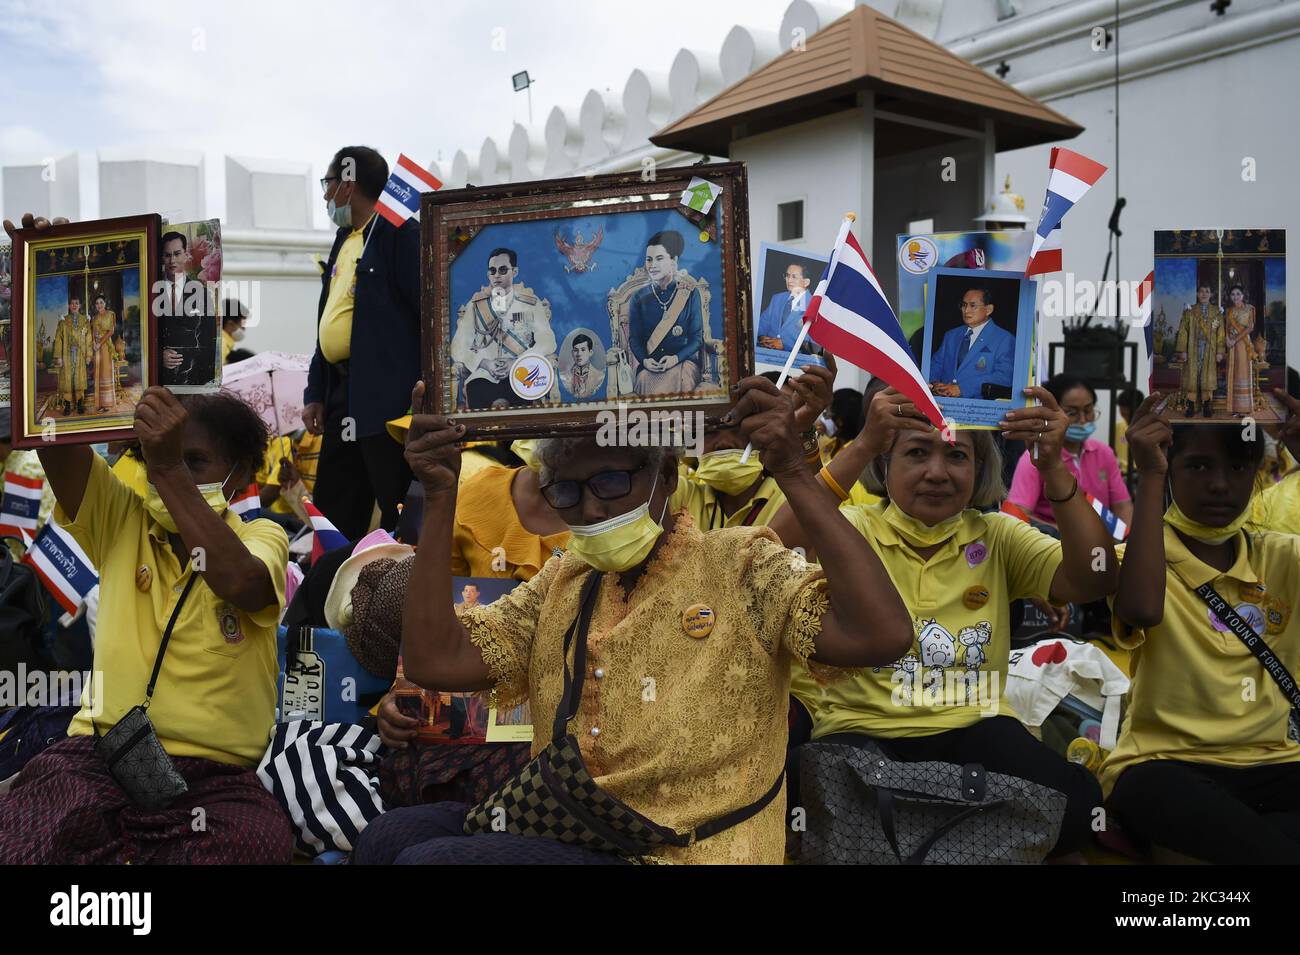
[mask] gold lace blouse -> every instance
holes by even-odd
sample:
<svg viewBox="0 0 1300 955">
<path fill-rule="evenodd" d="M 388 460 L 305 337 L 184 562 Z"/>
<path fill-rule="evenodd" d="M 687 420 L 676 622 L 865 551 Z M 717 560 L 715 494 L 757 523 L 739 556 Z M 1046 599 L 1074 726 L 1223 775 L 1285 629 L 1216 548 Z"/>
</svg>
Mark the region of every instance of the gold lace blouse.
<svg viewBox="0 0 1300 955">
<path fill-rule="evenodd" d="M 786 752 L 790 663 L 813 655 L 827 601 L 823 571 L 783 547 L 768 528 L 728 528 L 702 534 L 683 510 L 627 600 L 613 573 L 603 579 L 591 621 L 581 705 L 572 727 L 596 783 L 657 823 L 685 830 L 758 800 L 781 774 Z M 563 635 L 577 613 L 580 588 L 590 567 L 570 553 L 550 560 L 537 576 L 494 603 L 466 611 L 462 619 L 492 672 L 499 706 L 530 699 L 537 729 L 533 754 L 546 747 L 563 688 Z M 687 848 L 664 850 L 663 861 L 695 863 L 780 863 L 784 854 L 784 791 L 755 817 Z M 707 637 L 691 637 L 683 626 L 684 612 L 699 605 L 711 609 L 714 625 Z M 824 679 L 845 672 L 812 664 Z"/>
</svg>

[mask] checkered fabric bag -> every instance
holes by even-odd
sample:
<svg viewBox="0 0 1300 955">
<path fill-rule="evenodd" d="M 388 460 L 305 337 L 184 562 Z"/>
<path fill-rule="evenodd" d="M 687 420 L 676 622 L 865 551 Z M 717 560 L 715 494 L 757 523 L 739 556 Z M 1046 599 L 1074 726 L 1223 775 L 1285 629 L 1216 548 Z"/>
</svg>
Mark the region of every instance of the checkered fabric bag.
<svg viewBox="0 0 1300 955">
<path fill-rule="evenodd" d="M 819 741 L 799 747 L 800 795 L 808 816 L 797 861 L 801 864 L 1031 864 L 1041 862 L 1058 840 L 1067 801 L 1064 795 L 1048 787 L 1000 773 L 986 772 L 980 764 L 960 765 L 937 761 L 906 762 L 889 758 L 872 740 L 855 744 Z"/>
<path fill-rule="evenodd" d="M 600 788 L 587 770 L 576 737 L 566 731 L 568 723 L 576 716 L 585 668 L 585 653 L 588 627 L 602 573 L 594 570 L 584 583 L 579 614 L 565 635 L 564 653 L 565 665 L 563 694 L 557 711 L 551 743 L 511 780 L 468 812 L 464 827 L 465 834 L 504 832 L 533 837 L 540 837 L 631 857 L 649 855 L 666 846 L 685 847 L 737 824 L 760 812 L 781 790 L 784 772 L 759 800 L 684 833 L 659 825 Z M 569 649 L 574 646 L 573 667 L 569 667 Z"/>
</svg>

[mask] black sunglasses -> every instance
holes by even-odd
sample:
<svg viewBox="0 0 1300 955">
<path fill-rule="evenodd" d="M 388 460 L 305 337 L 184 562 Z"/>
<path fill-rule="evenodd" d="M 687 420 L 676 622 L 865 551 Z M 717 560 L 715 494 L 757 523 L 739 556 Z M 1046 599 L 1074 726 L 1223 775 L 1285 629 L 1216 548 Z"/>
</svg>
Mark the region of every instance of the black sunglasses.
<svg viewBox="0 0 1300 955">
<path fill-rule="evenodd" d="M 630 470 L 613 470 L 600 472 L 591 476 L 584 481 L 574 480 L 555 481 L 539 487 L 540 491 L 553 508 L 564 509 L 576 506 L 580 501 L 584 484 L 595 497 L 601 500 L 617 500 L 630 493 L 633 475 L 646 467 L 644 463 L 640 467 Z"/>
</svg>

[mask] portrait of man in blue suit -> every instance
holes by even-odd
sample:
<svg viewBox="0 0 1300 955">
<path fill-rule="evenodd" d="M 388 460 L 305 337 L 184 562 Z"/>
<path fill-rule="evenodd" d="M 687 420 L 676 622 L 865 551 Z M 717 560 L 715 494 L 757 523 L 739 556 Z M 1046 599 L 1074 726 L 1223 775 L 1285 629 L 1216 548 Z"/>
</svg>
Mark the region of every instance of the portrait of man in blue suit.
<svg viewBox="0 0 1300 955">
<path fill-rule="evenodd" d="M 757 331 L 758 346 L 778 350 L 789 350 L 797 337 L 801 327 L 803 315 L 808 305 L 811 280 L 805 273 L 805 267 L 797 262 L 789 262 L 784 271 L 785 289 L 774 294 L 760 315 Z"/>
<path fill-rule="evenodd" d="M 982 385 L 987 383 L 1007 389 L 1011 388 L 1015 359 L 1015 336 L 993 322 L 994 302 L 989 286 L 976 284 L 966 288 L 960 302 L 962 324 L 948 331 L 935 352 L 931 364 L 931 390 L 936 396 L 954 398 L 982 398 Z"/>
</svg>

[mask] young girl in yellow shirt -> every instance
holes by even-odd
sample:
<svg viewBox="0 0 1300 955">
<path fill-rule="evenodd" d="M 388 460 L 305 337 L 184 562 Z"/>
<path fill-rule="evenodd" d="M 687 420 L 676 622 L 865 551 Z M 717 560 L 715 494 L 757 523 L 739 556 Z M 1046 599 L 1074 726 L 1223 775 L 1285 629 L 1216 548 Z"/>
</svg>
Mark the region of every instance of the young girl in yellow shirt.
<svg viewBox="0 0 1300 955">
<path fill-rule="evenodd" d="M 1253 639 L 1239 624 L 1244 622 L 1290 674 L 1300 672 L 1300 617 L 1293 612 L 1300 595 L 1300 539 L 1292 534 L 1246 531 L 1255 476 L 1265 451 L 1261 434 L 1249 441 L 1241 426 L 1171 425 L 1157 394 L 1144 402 L 1127 436 L 1140 479 L 1133 527 L 1122 560 L 1120 584 L 1113 603 L 1116 641 L 1133 650 L 1131 690 L 1118 744 L 1101 769 L 1110 810 L 1133 840 L 1212 863 L 1294 863 L 1300 860 L 1300 746 L 1288 731 L 1292 700 L 1243 640 Z M 1299 403 L 1283 430 L 1289 440 L 1300 438 Z M 1220 597 L 1239 619 L 1235 627 L 1210 607 Z"/>
</svg>

